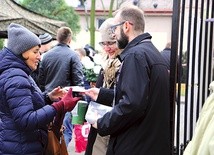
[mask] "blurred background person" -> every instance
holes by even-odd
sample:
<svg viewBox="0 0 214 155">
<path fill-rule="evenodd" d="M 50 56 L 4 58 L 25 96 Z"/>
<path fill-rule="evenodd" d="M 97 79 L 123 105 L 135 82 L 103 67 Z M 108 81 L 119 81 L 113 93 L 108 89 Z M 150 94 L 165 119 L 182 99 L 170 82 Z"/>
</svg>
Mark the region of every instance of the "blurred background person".
<svg viewBox="0 0 214 155">
<path fill-rule="evenodd" d="M 171 47 L 171 42 L 168 42 L 163 50 L 160 52 L 162 56 L 164 59 L 165 63 L 167 66 L 168 71 L 170 72 L 170 66 L 171 52 L 172 52 Z M 180 64 L 180 57 L 178 54 L 177 63 L 177 82 L 179 77 L 182 78 L 183 74 L 183 70 L 182 61 Z"/>
<path fill-rule="evenodd" d="M 171 50 L 171 42 L 168 42 L 163 50 L 162 52 L 161 50 L 161 55 L 163 56 L 164 60 L 167 65 L 167 68 L 170 72 L 170 64 Z"/>
<path fill-rule="evenodd" d="M 75 52 L 70 48 L 70 44 L 72 39 L 72 32 L 70 28 L 68 27 L 62 27 L 58 29 L 56 39 L 57 37 L 58 44 L 48 51 L 44 56 L 41 62 L 39 72 L 39 83 L 43 86 L 44 90 L 44 91 L 48 92 L 54 88 L 54 87 L 59 86 L 62 88 L 68 86 L 82 86 L 83 84 L 83 76 L 82 65 L 80 61 L 80 59 L 76 52 Z M 63 121 L 64 128 L 65 126 L 64 135 L 65 140 L 67 147 L 72 137 L 72 127 L 73 129 L 71 122 L 72 116 L 70 112 L 67 112 Z"/>
<path fill-rule="evenodd" d="M 41 46 L 39 51 L 41 56 L 40 62 L 41 61 L 43 56 L 44 56 L 43 54 L 47 52 L 52 46 L 52 40 L 53 40 L 52 36 L 48 33 L 44 33 L 44 34 L 39 35 L 39 38 L 41 42 Z M 38 82 L 39 78 L 38 80 L 39 76 L 39 64 L 37 68 L 35 71 L 33 71 L 31 75 L 34 80 L 39 87 L 40 87 L 39 80 Z"/>
<path fill-rule="evenodd" d="M 53 47 L 53 43 L 52 40 L 53 40 L 52 36 L 48 33 L 44 33 L 44 34 L 39 35 L 39 39 L 41 40 L 41 45 L 40 49 L 41 59 L 41 61 L 44 53 L 45 53 Z"/>
<path fill-rule="evenodd" d="M 75 53 L 76 51 L 80 58 L 81 63 L 82 61 L 83 71 L 83 80 L 84 84 L 83 85 L 85 89 L 87 89 L 91 88 L 90 83 L 91 82 L 87 80 L 86 77 L 84 70 L 83 60 L 84 61 L 86 59 L 90 59 L 91 62 L 91 59 L 86 55 L 86 51 L 85 48 L 77 48 L 76 50 L 75 48 Z M 88 103 L 92 100 L 91 99 L 89 96 L 83 95 L 83 100 L 87 101 Z"/>
<path fill-rule="evenodd" d="M 96 53 L 94 48 L 88 44 L 86 44 L 84 48 L 86 52 L 86 56 L 88 56 L 93 63 L 93 60 L 94 62 L 93 57 L 95 54 Z"/>
</svg>

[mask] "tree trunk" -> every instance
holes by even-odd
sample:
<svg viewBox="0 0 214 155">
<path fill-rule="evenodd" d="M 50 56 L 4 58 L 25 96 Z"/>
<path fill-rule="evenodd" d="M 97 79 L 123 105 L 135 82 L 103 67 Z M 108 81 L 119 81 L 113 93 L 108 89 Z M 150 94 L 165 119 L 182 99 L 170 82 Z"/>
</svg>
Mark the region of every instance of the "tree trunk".
<svg viewBox="0 0 214 155">
<path fill-rule="evenodd" d="M 90 44 L 95 50 L 95 23 L 94 25 L 95 21 L 95 8 L 96 0 L 91 0 L 91 4 L 90 19 Z"/>
</svg>

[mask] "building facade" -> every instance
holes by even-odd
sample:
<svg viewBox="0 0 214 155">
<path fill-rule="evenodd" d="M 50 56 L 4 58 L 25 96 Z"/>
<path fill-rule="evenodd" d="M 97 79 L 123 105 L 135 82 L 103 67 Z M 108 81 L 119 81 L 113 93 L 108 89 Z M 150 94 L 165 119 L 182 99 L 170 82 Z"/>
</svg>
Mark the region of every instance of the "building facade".
<svg viewBox="0 0 214 155">
<path fill-rule="evenodd" d="M 135 4 L 141 8 L 145 13 L 145 18 L 146 24 L 145 31 L 150 33 L 153 36 L 152 41 L 160 51 L 165 47 L 166 43 L 170 41 L 171 39 L 172 16 L 172 7 L 173 1 L 171 0 L 164 0 L 166 1 L 158 0 L 146 0 L 148 1 L 142 0 L 115 0 L 114 3 L 113 7 L 113 11 L 117 10 L 120 6 L 128 4 L 131 5 Z M 90 26 L 90 18 L 91 0 L 85 0 L 84 5 L 80 2 L 81 0 L 72 1 L 76 4 L 72 4 L 75 8 L 76 12 L 80 15 L 80 19 L 81 31 L 77 36 L 75 42 L 73 43 L 74 47 L 81 47 L 85 45 L 90 43 L 90 34 L 89 30 Z M 95 49 L 99 50 L 100 48 L 98 43 L 100 39 L 99 33 L 97 31 L 99 27 L 102 23 L 108 16 L 110 5 L 111 0 L 106 0 L 100 1 L 96 1 L 95 22 L 95 30 L 96 28 L 95 37 Z"/>
</svg>

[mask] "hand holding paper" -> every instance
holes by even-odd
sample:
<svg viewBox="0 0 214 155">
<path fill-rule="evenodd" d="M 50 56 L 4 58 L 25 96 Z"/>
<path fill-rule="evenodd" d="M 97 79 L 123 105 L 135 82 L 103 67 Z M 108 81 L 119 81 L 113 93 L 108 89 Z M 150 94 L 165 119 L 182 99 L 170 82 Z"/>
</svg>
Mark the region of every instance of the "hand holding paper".
<svg viewBox="0 0 214 155">
<path fill-rule="evenodd" d="M 55 102 L 51 105 L 56 109 L 57 112 L 64 113 L 70 111 L 74 108 L 77 103 L 78 99 L 79 100 L 81 99 L 77 97 L 73 97 L 72 92 L 72 88 L 70 88 L 66 95 L 58 102 Z"/>
<path fill-rule="evenodd" d="M 48 95 L 51 101 L 57 101 L 64 97 L 64 95 L 68 92 L 60 88 L 60 86 L 59 86 L 55 88 L 50 92 L 49 91 Z"/>
<path fill-rule="evenodd" d="M 85 94 L 90 97 L 95 101 L 96 101 L 100 90 L 101 89 L 97 88 L 93 87 L 95 88 L 91 88 L 85 91 Z"/>
<path fill-rule="evenodd" d="M 103 105 L 92 101 L 89 104 L 88 109 L 86 113 L 85 119 L 88 121 L 86 122 L 88 122 L 94 126 L 98 119 L 102 117 L 108 112 L 112 110 L 112 107 Z"/>
</svg>

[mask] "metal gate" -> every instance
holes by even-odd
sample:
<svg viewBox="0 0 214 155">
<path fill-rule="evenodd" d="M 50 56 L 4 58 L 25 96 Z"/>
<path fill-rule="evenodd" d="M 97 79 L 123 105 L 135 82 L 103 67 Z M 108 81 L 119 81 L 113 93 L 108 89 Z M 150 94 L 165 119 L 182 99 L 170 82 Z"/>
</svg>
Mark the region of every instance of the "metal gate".
<svg viewBox="0 0 214 155">
<path fill-rule="evenodd" d="M 213 26 L 214 22 L 206 22 L 206 19 L 210 18 L 214 18 L 214 0 L 173 0 L 172 35 L 172 46 L 170 80 L 170 93 L 171 101 L 170 99 L 171 109 L 171 125 L 172 129 L 171 136 L 171 142 L 172 150 L 173 154 L 178 155 L 182 155 L 185 148 L 188 142 L 192 137 L 194 133 L 194 129 L 202 106 L 209 94 L 209 85 L 212 80 L 213 82 Z"/>
</svg>

